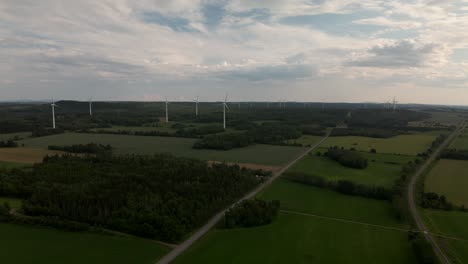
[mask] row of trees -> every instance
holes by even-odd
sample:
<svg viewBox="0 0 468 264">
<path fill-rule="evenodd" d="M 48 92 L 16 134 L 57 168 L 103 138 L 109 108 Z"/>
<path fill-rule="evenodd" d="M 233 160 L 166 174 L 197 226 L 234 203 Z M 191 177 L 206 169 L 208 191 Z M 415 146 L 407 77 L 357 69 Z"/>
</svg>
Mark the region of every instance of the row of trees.
<svg viewBox="0 0 468 264">
<path fill-rule="evenodd" d="M 443 151 L 441 155 L 441 158 L 449 159 L 462 160 L 468 160 L 468 150 L 449 149 L 444 151 Z"/>
<path fill-rule="evenodd" d="M 224 228 L 247 227 L 251 227 L 265 225 L 272 223 L 277 216 L 280 208 L 280 201 L 276 200 L 271 201 L 267 201 L 256 199 L 250 200 L 245 200 L 236 205 L 228 210 L 225 214 L 224 219 Z"/>
<path fill-rule="evenodd" d="M 285 140 L 294 139 L 298 138 L 303 134 L 298 126 L 279 123 L 264 123 L 264 124 L 256 126 L 250 130 L 245 132 L 237 132 L 220 134 L 210 135 L 204 137 L 196 142 L 193 147 L 197 149 L 205 149 L 228 150 L 234 148 L 238 148 L 245 147 L 252 144 L 278 144 L 283 145 Z"/>
<path fill-rule="evenodd" d="M 333 190 L 343 194 L 358 196 L 375 199 L 382 200 L 390 200 L 392 196 L 392 190 L 387 189 L 383 187 L 377 186 L 370 186 L 362 184 L 358 184 L 354 182 L 346 180 L 331 181 L 319 176 L 293 172 L 286 172 L 283 177 L 288 180 L 292 181 L 321 188 L 325 188 Z"/>
<path fill-rule="evenodd" d="M 30 172 L 17 170 L 0 172 L 0 195 L 24 198 L 23 209 L 27 215 L 48 217 L 53 216 L 68 220 L 100 226 L 145 237 L 171 242 L 176 242 L 202 224 L 215 213 L 236 200 L 259 184 L 265 178 L 256 176 L 254 171 L 224 164 L 208 164 L 202 161 L 163 155 L 156 155 L 151 157 L 143 156 L 97 157 L 56 156 L 45 158 L 43 164 L 36 164 Z"/>
<path fill-rule="evenodd" d="M 13 148 L 18 147 L 18 144 L 13 140 L 7 140 L 5 141 L 0 141 L 0 148 Z"/>
<path fill-rule="evenodd" d="M 402 133 L 397 130 L 393 129 L 371 128 L 368 127 L 364 128 L 356 127 L 352 127 L 354 128 L 337 128 L 333 129 L 330 136 L 359 136 L 377 138 L 389 138 L 400 134 Z"/>
<path fill-rule="evenodd" d="M 112 149 L 113 149 L 111 145 L 106 145 L 93 143 L 90 143 L 86 144 L 78 144 L 62 146 L 51 145 L 47 147 L 50 150 L 62 151 L 72 153 L 78 153 L 97 154 L 106 154 L 110 155 L 112 153 Z"/>
<path fill-rule="evenodd" d="M 367 168 L 368 164 L 368 162 L 366 158 L 361 154 L 359 152 L 350 150 L 346 150 L 342 147 L 334 146 L 334 147 L 327 148 L 329 149 L 323 155 L 327 157 L 338 162 L 342 165 L 348 167 L 358 169 L 363 169 Z"/>
</svg>

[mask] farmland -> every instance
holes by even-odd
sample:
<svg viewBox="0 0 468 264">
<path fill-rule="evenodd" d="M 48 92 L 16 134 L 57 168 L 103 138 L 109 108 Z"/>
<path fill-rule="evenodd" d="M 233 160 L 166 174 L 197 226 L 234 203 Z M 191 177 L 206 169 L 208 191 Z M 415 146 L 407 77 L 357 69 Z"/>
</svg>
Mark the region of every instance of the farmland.
<svg viewBox="0 0 468 264">
<path fill-rule="evenodd" d="M 450 148 L 455 149 L 464 150 L 468 150 L 468 129 L 466 129 L 451 143 Z"/>
<path fill-rule="evenodd" d="M 46 149 L 32 148 L 0 148 L 0 161 L 5 161 L 4 165 L 7 167 L 12 167 L 19 166 L 18 163 L 29 164 L 37 163 L 42 161 L 43 157 L 49 155 L 62 154 L 62 152 L 54 151 L 50 151 Z M 2 166 L 1 162 L 0 166 Z"/>
<path fill-rule="evenodd" d="M 75 233 L 59 231 L 51 229 L 41 228 L 0 223 L 0 249 L 0 259 L 5 263 L 27 264 L 32 263 L 56 264 L 69 263 L 73 264 L 90 263 L 102 264 L 106 263 L 119 264 L 135 263 L 148 264 L 153 263 L 169 250 L 160 245 L 150 241 L 142 239 L 83 233 Z"/>
<path fill-rule="evenodd" d="M 299 147 L 278 146 L 268 145 L 254 145 L 244 148 L 233 149 L 228 151 L 206 150 L 197 150 L 192 148 L 195 139 L 166 137 L 131 136 L 127 135 L 92 134 L 77 133 L 67 133 L 57 135 L 35 138 L 30 138 L 19 142 L 30 148 L 40 148 L 44 149 L 51 145 L 86 144 L 92 142 L 102 144 L 109 144 L 113 146 L 116 154 L 142 154 L 149 155 L 157 153 L 169 153 L 178 156 L 208 160 L 248 163 L 252 163 L 268 165 L 281 165 L 298 155 L 304 149 Z"/>
<path fill-rule="evenodd" d="M 465 187 L 468 186 L 468 161 L 454 160 L 449 160 L 441 159 L 436 164 L 428 174 L 426 179 L 425 188 L 425 192 L 434 192 L 438 194 L 446 196 L 449 201 L 457 205 L 463 205 L 468 206 L 468 194 Z"/>
<path fill-rule="evenodd" d="M 437 136 L 425 134 L 419 135 L 400 135 L 393 137 L 384 139 L 380 138 L 376 138 L 353 136 L 331 137 L 324 142 L 323 147 L 338 146 L 348 148 L 354 148 L 361 151 L 368 151 L 372 149 L 376 149 L 377 153 L 383 153 L 407 155 L 416 155 L 428 149 Z"/>
<path fill-rule="evenodd" d="M 430 111 L 431 117 L 423 120 L 419 121 L 410 122 L 410 125 L 415 126 L 434 126 L 442 125 L 451 126 L 456 125 L 466 118 L 467 117 L 466 113 L 457 112 L 437 111 Z"/>
<path fill-rule="evenodd" d="M 26 138 L 32 135 L 31 134 L 30 132 L 20 132 L 18 133 L 14 133 L 0 134 L 0 141 L 8 140 L 16 138 Z"/>
<path fill-rule="evenodd" d="M 326 157 L 320 156 L 316 156 L 312 154 L 304 158 L 293 166 L 290 170 L 292 172 L 302 173 L 313 176 L 318 176 L 332 181 L 343 180 L 347 180 L 362 184 L 391 188 L 394 182 L 400 175 L 401 167 L 409 161 L 415 159 L 409 156 L 405 156 L 388 154 L 380 154 L 362 153 L 368 160 L 368 167 L 364 169 L 356 169 L 343 166 L 336 162 Z M 326 149 L 320 149 L 322 153 L 326 151 Z"/>
<path fill-rule="evenodd" d="M 177 260 L 176 263 L 221 263 L 228 259 L 230 263 L 375 263 L 376 258 L 381 263 L 415 263 L 415 258 L 408 242 L 406 233 L 392 230 L 386 230 L 325 219 L 320 219 L 303 215 L 299 215 L 281 212 L 277 221 L 270 225 L 256 228 L 226 230 L 218 229 L 212 231 Z M 333 192 L 286 181 L 280 180 L 260 196 L 266 199 L 280 199 L 282 209 L 364 222 L 398 227 L 403 226 L 392 217 L 390 206 L 385 202 L 341 195 Z"/>
<path fill-rule="evenodd" d="M 22 203 L 20 199 L 13 198 L 1 197 L 0 198 L 0 204 L 8 203 L 11 208 L 16 208 L 14 209 L 20 208 Z"/>
<path fill-rule="evenodd" d="M 308 146 L 313 145 L 319 141 L 322 137 L 321 136 L 305 135 L 304 135 L 299 138 L 294 140 L 288 140 L 287 143 L 294 144 L 299 144 L 303 146 Z"/>
<path fill-rule="evenodd" d="M 437 210 L 424 210 L 424 214 L 427 224 L 431 231 L 438 233 L 442 233 L 446 235 L 457 237 L 463 239 L 458 241 L 445 239 L 445 243 L 444 244 L 447 250 L 449 256 L 453 259 L 453 263 L 468 263 L 468 213 L 464 212 L 458 212 L 450 211 L 452 212 Z"/>
</svg>

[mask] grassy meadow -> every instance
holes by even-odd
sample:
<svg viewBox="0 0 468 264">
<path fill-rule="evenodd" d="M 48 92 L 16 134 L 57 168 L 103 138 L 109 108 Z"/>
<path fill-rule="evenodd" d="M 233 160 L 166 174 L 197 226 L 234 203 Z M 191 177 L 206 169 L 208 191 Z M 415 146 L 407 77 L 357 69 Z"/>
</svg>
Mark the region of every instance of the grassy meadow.
<svg viewBox="0 0 468 264">
<path fill-rule="evenodd" d="M 30 137 L 32 133 L 30 132 L 19 132 L 17 133 L 8 133 L 4 134 L 0 133 L 0 141 L 3 141 L 12 139 L 16 137 L 23 139 L 24 138 Z"/>
<path fill-rule="evenodd" d="M 379 153 L 383 153 L 407 155 L 416 155 L 428 149 L 437 136 L 429 134 L 418 134 L 416 135 L 400 135 L 389 138 L 375 138 L 355 136 L 330 137 L 323 143 L 322 147 L 338 146 L 348 148 L 354 148 L 361 151 L 368 151 L 374 148 Z"/>
<path fill-rule="evenodd" d="M 3 263 L 28 264 L 32 263 L 41 264 L 80 264 L 84 263 L 93 264 L 120 264 L 136 263 L 143 264 L 153 264 L 162 256 L 170 250 L 154 242 L 142 239 L 93 234 L 80 232 L 65 232 L 52 229 L 18 225 L 0 223 L 0 258 Z"/>
<path fill-rule="evenodd" d="M 197 150 L 192 147 L 196 139 L 165 137 L 133 136 L 125 135 L 96 134 L 74 133 L 67 133 L 36 138 L 30 138 L 19 142 L 30 148 L 38 148 L 45 149 L 50 145 L 59 145 L 86 144 L 92 142 L 102 144 L 109 144 L 113 146 L 116 154 L 144 154 L 169 153 L 178 156 L 208 160 L 232 162 L 251 163 L 280 166 L 284 164 L 300 154 L 304 149 L 300 147 L 279 146 L 267 145 L 253 145 L 248 147 L 229 150 L 230 151 L 204 150 Z"/>
<path fill-rule="evenodd" d="M 12 209 L 13 208 L 17 209 L 21 208 L 22 204 L 22 201 L 20 199 L 5 197 L 0 197 L 0 204 L 8 203 Z"/>
<path fill-rule="evenodd" d="M 449 147 L 449 148 L 463 150 L 468 150 L 468 131 L 466 128 L 451 144 Z"/>
<path fill-rule="evenodd" d="M 414 158 L 410 156 L 395 155 L 389 154 L 380 154 L 362 153 L 368 160 L 368 167 L 364 169 L 356 169 L 343 166 L 337 162 L 322 156 L 315 156 L 315 153 L 311 153 L 294 165 L 289 171 L 294 172 L 302 173 L 313 176 L 318 176 L 332 181 L 343 180 L 349 180 L 361 184 L 391 188 L 395 180 L 399 177 L 402 166 Z M 326 152 L 326 149 L 320 149 L 316 151 L 323 153 Z"/>
<path fill-rule="evenodd" d="M 300 137 L 301 138 L 291 140 L 287 140 L 286 142 L 292 144 L 299 144 L 303 146 L 309 146 L 313 145 L 322 139 L 324 137 L 318 136 L 308 135 L 304 135 Z"/>
<path fill-rule="evenodd" d="M 273 224 L 265 226 L 252 228 L 241 228 L 228 230 L 214 229 L 174 262 L 176 263 L 376 263 L 376 259 L 380 263 L 415 263 L 416 259 L 411 249 L 405 232 L 382 229 L 360 225 L 281 212 L 278 218 Z M 386 202 L 342 195 L 334 192 L 287 181 L 280 179 L 259 196 L 265 199 L 281 199 L 281 209 L 287 210 L 376 224 L 386 225 L 396 227 L 404 227 L 393 217 L 390 205 Z"/>
<path fill-rule="evenodd" d="M 468 182 L 468 161 L 456 160 L 449 160 L 443 159 L 438 161 L 428 174 L 425 181 L 425 192 L 434 192 L 446 196 L 449 201 L 457 205 L 464 205 L 468 207 L 468 194 L 467 190 Z"/>
<path fill-rule="evenodd" d="M 437 210 L 424 210 L 423 213 L 426 222 L 429 228 L 432 232 L 445 234 L 446 235 L 463 239 L 461 240 L 441 239 L 444 241 L 443 245 L 454 263 L 462 264 L 463 263 L 468 263 L 468 213 L 466 212 L 447 211 Z"/>
</svg>

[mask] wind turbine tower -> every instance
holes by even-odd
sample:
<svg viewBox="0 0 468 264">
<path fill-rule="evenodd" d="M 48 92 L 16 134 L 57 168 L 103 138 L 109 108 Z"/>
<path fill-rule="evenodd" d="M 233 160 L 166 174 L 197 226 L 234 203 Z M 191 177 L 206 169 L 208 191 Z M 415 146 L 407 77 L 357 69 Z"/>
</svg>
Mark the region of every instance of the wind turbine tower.
<svg viewBox="0 0 468 264">
<path fill-rule="evenodd" d="M 227 102 L 228 94 L 226 94 L 224 101 L 222 105 L 223 105 L 223 127 L 225 131 L 226 129 L 226 109 L 230 109 L 229 108 L 227 104 Z"/>
<path fill-rule="evenodd" d="M 195 110 L 196 116 L 198 116 L 199 110 L 198 112 L 199 100 L 199 96 L 198 95 L 195 101 L 194 100 L 195 104 L 195 107 L 196 105 Z"/>
<path fill-rule="evenodd" d="M 53 129 L 56 129 L 55 112 L 55 107 L 57 106 L 54 101 L 53 99 L 51 104 L 52 110 L 52 117 Z"/>
<path fill-rule="evenodd" d="M 398 101 L 397 102 L 394 96 L 393 100 L 392 104 L 393 102 L 393 112 L 395 112 Z"/>
<path fill-rule="evenodd" d="M 166 99 L 165 104 L 166 118 L 166 123 L 170 122 L 169 121 L 168 108 L 168 106 L 169 103 L 167 97 L 164 99 Z"/>
<path fill-rule="evenodd" d="M 92 98 L 93 97 L 89 98 L 89 115 L 92 116 Z"/>
</svg>

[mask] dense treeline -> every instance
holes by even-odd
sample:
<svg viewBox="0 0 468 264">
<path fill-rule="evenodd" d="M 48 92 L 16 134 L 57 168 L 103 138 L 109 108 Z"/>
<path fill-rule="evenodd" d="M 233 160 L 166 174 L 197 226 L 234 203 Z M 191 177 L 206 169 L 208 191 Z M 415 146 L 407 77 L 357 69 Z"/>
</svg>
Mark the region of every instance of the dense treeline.
<svg viewBox="0 0 468 264">
<path fill-rule="evenodd" d="M 111 154 L 113 148 L 109 145 L 105 145 L 93 143 L 89 143 L 87 144 L 78 144 L 63 146 L 50 145 L 48 148 L 50 150 L 62 151 L 72 153 L 77 153 L 98 154 Z"/>
<path fill-rule="evenodd" d="M 13 148 L 18 147 L 18 144 L 13 140 L 7 140 L 5 141 L 0 141 L 0 148 Z"/>
<path fill-rule="evenodd" d="M 421 120 L 425 118 L 429 118 L 430 114 L 415 111 L 403 110 L 399 109 L 398 111 L 377 110 L 377 109 L 372 110 L 368 110 L 361 109 L 352 112 L 352 116 L 346 120 L 348 126 L 353 127 L 363 127 L 382 128 L 403 127 L 407 126 L 408 122 Z"/>
<path fill-rule="evenodd" d="M 266 225 L 272 223 L 277 216 L 279 211 L 280 205 L 279 200 L 267 201 L 256 199 L 251 200 L 245 200 L 231 208 L 225 213 L 224 220 L 224 228 L 246 227 L 250 227 Z"/>
<path fill-rule="evenodd" d="M 363 155 L 356 151 L 349 150 L 345 150 L 342 146 L 340 149 L 338 146 L 334 146 L 327 149 L 327 152 L 324 153 L 324 157 L 325 156 L 340 163 L 341 165 L 352 168 L 359 169 L 363 169 L 367 168 L 368 164 L 367 160 Z"/>
<path fill-rule="evenodd" d="M 468 150 L 449 149 L 445 150 L 444 150 L 441 155 L 441 158 L 459 160 L 468 160 Z"/>
<path fill-rule="evenodd" d="M 445 196 L 443 195 L 439 195 L 435 193 L 431 192 L 426 193 L 425 191 L 422 195 L 421 200 L 421 206 L 424 208 L 440 209 L 445 210 L 451 210 L 455 207 L 452 203 L 448 202 Z"/>
<path fill-rule="evenodd" d="M 288 180 L 292 181 L 321 188 L 327 188 L 344 194 L 369 198 L 381 200 L 390 200 L 392 195 L 392 191 L 383 187 L 377 186 L 371 186 L 360 184 L 355 183 L 351 181 L 344 180 L 334 181 L 330 181 L 322 177 L 314 175 L 309 175 L 302 173 L 286 172 L 283 177 Z"/>
<path fill-rule="evenodd" d="M 227 133 L 211 135 L 206 136 L 195 143 L 193 147 L 197 149 L 206 149 L 227 150 L 235 148 L 245 147 L 252 144 L 279 144 L 283 145 L 285 140 L 296 139 L 302 135 L 300 128 L 292 125 L 279 123 L 264 123 L 264 124 L 256 126 L 252 129 L 246 132 Z"/>
<path fill-rule="evenodd" d="M 202 224 L 216 212 L 230 204 L 260 183 L 264 177 L 257 177 L 253 171 L 223 164 L 208 164 L 202 161 L 174 157 L 167 155 L 156 155 L 152 157 L 136 156 L 102 157 L 85 157 L 63 156 L 47 157 L 42 164 L 36 164 L 31 171 L 0 172 L 0 195 L 24 198 L 23 209 L 27 215 L 48 217 L 53 216 L 63 219 L 101 226 L 140 236 L 171 242 L 176 242 Z"/>
<path fill-rule="evenodd" d="M 370 128 L 336 128 L 334 129 L 333 129 L 330 136 L 360 136 L 364 137 L 383 138 L 389 138 L 403 133 L 393 129 Z"/>
<path fill-rule="evenodd" d="M 397 218 L 403 221 L 409 219 L 409 213 L 407 205 L 406 194 L 407 182 L 411 175 L 416 172 L 422 162 L 418 159 L 413 160 L 415 161 L 410 161 L 402 167 L 399 178 L 395 182 L 392 189 L 392 199 L 391 197 L 392 207 L 396 217 Z"/>
</svg>

